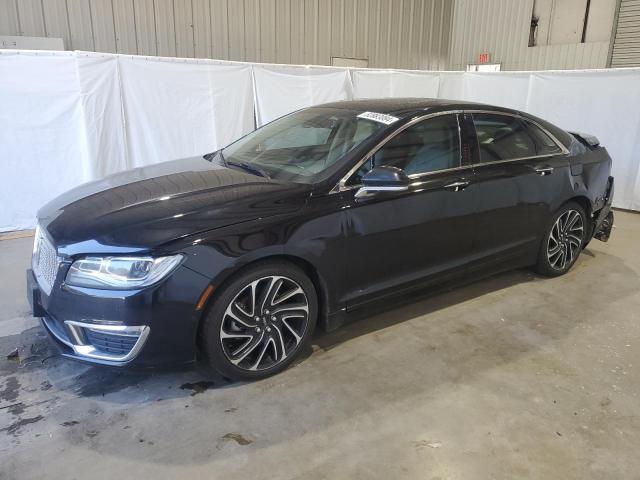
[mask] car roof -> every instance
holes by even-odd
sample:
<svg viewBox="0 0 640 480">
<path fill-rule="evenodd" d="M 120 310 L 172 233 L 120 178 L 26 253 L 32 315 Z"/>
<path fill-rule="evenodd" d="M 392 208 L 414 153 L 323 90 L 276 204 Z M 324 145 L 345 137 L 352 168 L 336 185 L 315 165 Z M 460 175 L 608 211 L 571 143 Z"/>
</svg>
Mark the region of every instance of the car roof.
<svg viewBox="0 0 640 480">
<path fill-rule="evenodd" d="M 436 110 L 475 109 L 503 111 L 521 113 L 510 109 L 485 104 L 455 100 L 428 98 L 381 98 L 379 99 L 365 99 L 335 102 L 317 105 L 317 107 L 341 108 L 356 111 L 370 111 L 378 113 L 393 114 L 402 117 L 419 111 L 430 110 Z"/>
<path fill-rule="evenodd" d="M 571 135 L 554 125 L 542 119 L 528 113 L 504 107 L 467 101 L 427 98 L 382 98 L 378 99 L 364 99 L 327 103 L 310 108 L 321 107 L 340 108 L 358 112 L 371 112 L 388 114 L 405 119 L 425 111 L 436 112 L 451 110 L 479 110 L 501 112 L 515 114 L 541 124 L 554 135 L 568 148 L 572 141 Z"/>
</svg>

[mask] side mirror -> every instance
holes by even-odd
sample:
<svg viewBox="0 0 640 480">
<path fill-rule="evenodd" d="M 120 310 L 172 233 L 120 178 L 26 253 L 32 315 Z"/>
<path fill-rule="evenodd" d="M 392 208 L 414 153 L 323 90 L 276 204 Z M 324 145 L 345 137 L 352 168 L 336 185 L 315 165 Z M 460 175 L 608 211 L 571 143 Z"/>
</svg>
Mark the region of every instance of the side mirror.
<svg viewBox="0 0 640 480">
<path fill-rule="evenodd" d="M 410 178 L 400 169 L 396 167 L 384 166 L 375 167 L 366 174 L 362 179 L 363 186 L 356 193 L 355 198 L 362 198 L 378 192 L 397 192 L 409 190 Z"/>
</svg>

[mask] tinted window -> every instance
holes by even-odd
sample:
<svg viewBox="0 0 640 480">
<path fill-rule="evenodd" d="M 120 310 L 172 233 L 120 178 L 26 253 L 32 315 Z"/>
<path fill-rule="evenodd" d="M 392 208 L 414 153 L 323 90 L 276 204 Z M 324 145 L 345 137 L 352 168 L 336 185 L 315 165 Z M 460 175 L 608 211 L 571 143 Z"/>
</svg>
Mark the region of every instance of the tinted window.
<svg viewBox="0 0 640 480">
<path fill-rule="evenodd" d="M 560 149 L 548 135 L 533 123 L 514 117 L 504 115 L 475 113 L 473 117 L 479 144 L 481 163 L 559 153 Z"/>
<path fill-rule="evenodd" d="M 422 121 L 406 129 L 391 139 L 368 160 L 350 180 L 348 184 L 359 184 L 363 176 L 375 166 L 392 166 L 402 169 L 408 175 L 425 173 L 452 168 L 460 166 L 460 146 L 457 119 L 455 115 L 444 115 Z"/>
</svg>

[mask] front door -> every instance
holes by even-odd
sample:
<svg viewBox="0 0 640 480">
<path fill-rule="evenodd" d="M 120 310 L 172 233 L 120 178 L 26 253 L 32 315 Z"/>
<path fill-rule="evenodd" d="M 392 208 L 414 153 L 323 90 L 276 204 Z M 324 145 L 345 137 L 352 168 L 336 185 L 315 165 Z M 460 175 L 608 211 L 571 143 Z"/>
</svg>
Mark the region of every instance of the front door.
<svg viewBox="0 0 640 480">
<path fill-rule="evenodd" d="M 445 274 L 463 270 L 470 254 L 474 235 L 473 219 L 475 203 L 475 187 L 472 168 L 462 159 L 458 115 L 450 113 L 431 117 L 406 126 L 370 157 L 346 184 L 350 189 L 344 192 L 347 216 L 347 281 L 349 288 L 345 300 L 348 306 L 359 304 L 404 287 L 423 285 L 426 278 L 436 279 Z M 413 181 L 407 192 L 381 192 L 365 198 L 355 198 L 361 178 L 374 166 L 393 166 L 403 169 Z"/>
</svg>

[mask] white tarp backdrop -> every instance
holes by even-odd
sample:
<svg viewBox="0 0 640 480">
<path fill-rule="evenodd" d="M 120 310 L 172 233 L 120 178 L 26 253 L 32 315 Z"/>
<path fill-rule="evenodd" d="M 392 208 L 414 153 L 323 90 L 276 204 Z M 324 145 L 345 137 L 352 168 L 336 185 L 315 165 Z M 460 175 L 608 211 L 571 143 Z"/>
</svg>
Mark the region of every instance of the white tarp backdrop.
<svg viewBox="0 0 640 480">
<path fill-rule="evenodd" d="M 74 53 L 35 56 L 15 53 L 0 55 L 0 231 L 33 228 L 36 209 L 46 201 L 88 179 L 88 169 L 84 115 Z"/>
<path fill-rule="evenodd" d="M 37 209 L 55 196 L 83 182 L 134 167 L 204 153 L 224 146 L 255 128 L 294 110 L 321 103 L 356 98 L 389 97 L 434 97 L 483 102 L 529 111 L 566 129 L 594 133 L 608 149 L 614 161 L 613 171 L 616 178 L 615 206 L 640 210 L 640 69 L 573 71 L 475 73 L 384 70 L 252 64 L 220 61 L 131 56 L 77 52 L 0 51 L 0 231 L 32 228 Z"/>
<path fill-rule="evenodd" d="M 389 70 L 366 70 L 353 70 L 352 75 L 354 94 L 354 98 L 409 97 L 419 97 L 438 98 L 440 78 L 438 72 L 414 72 L 408 71 L 404 72 Z"/>
<path fill-rule="evenodd" d="M 254 65 L 253 70 L 255 89 L 256 118 L 257 126 L 261 126 L 286 114 L 297 110 L 319 104 L 349 99 L 351 95 L 351 84 L 348 69 L 324 68 L 277 66 L 262 66 Z"/>
</svg>

